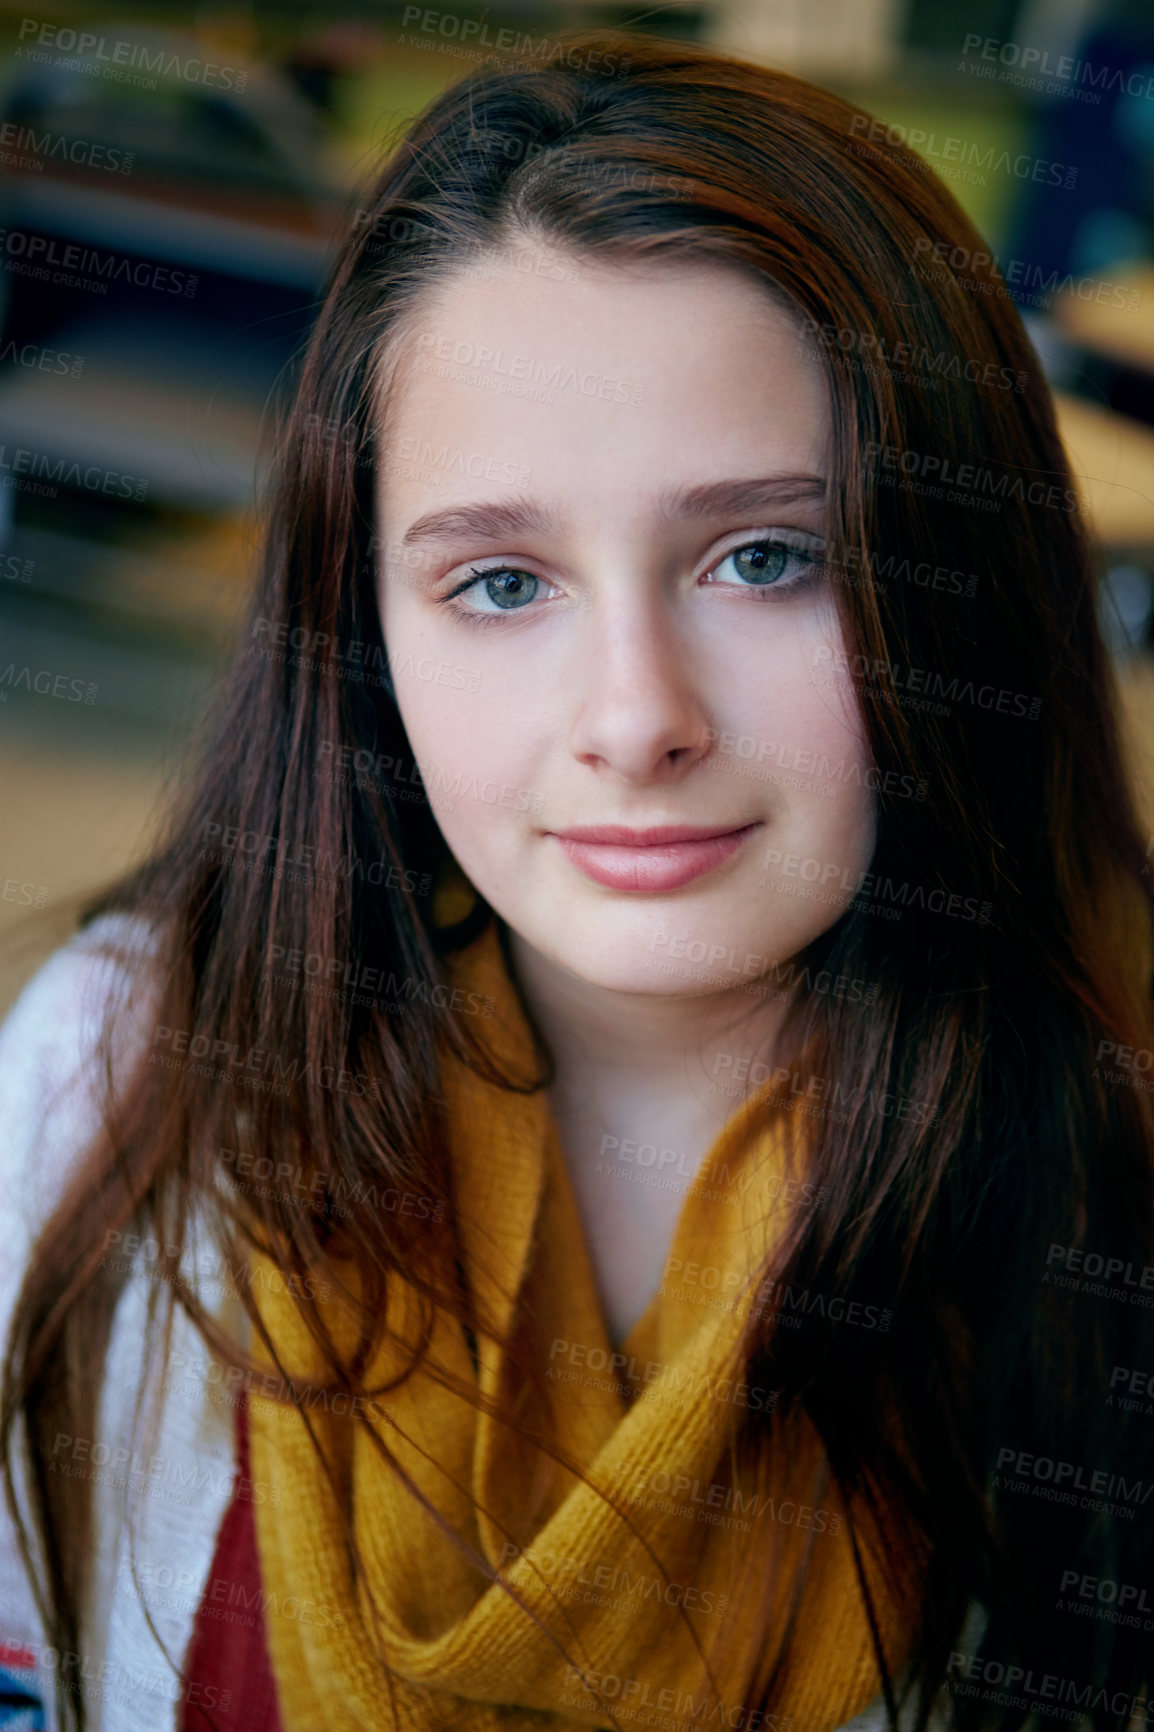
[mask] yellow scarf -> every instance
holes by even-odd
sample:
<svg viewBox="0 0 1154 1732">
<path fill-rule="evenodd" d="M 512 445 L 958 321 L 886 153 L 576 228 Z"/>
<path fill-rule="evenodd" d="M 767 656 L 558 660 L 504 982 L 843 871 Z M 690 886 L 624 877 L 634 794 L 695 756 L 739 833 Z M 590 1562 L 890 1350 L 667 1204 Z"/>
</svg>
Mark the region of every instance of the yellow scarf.
<svg viewBox="0 0 1154 1732">
<path fill-rule="evenodd" d="M 805 1420 L 786 1449 L 766 1444 L 774 1396 L 723 1365 L 757 1291 L 749 1283 L 788 1212 L 781 1119 L 752 1100 L 732 1115 L 685 1196 L 661 1287 L 614 1357 L 567 1171 L 543 1090 L 529 1097 L 496 1088 L 448 1057 L 444 1068 L 460 1259 L 479 1310 L 521 1349 L 514 1356 L 480 1337 L 474 1355 L 459 1326 L 438 1315 L 429 1360 L 487 1402 L 487 1413 L 421 1369 L 379 1400 L 373 1423 L 433 1507 L 499 1571 L 506 1589 L 484 1577 L 379 1457 L 358 1422 L 316 1404 L 307 1416 L 332 1472 L 326 1475 L 297 1410 L 258 1395 L 250 1399 L 253 1482 L 273 1489 L 255 1504 L 268 1640 L 285 1732 L 614 1726 L 832 1732 L 868 1705 L 881 1687 L 841 1501 L 830 1483 L 814 1498 L 821 1448 Z M 458 959 L 460 985 L 496 1006 L 483 1031 L 494 1051 L 524 1061 L 530 1044 L 492 927 Z M 320 1361 L 283 1280 L 253 1281 L 283 1364 L 300 1383 L 324 1383 Z M 864 1555 L 891 1677 L 905 1660 L 905 1620 L 881 1595 L 875 1558 Z M 788 1638 L 768 1717 L 743 1705 L 763 1684 L 767 1652 L 784 1628 Z M 390 1299 L 388 1322 L 399 1340 L 416 1339 L 419 1305 L 407 1286 Z M 584 1480 L 503 1423 L 502 1416 L 555 1441 Z M 352 1510 L 362 1567 L 355 1576 L 342 1536 L 339 1509 Z M 396 1345 L 382 1347 L 366 1382 L 375 1387 L 400 1362 Z M 799 1605 L 791 1605 L 790 1572 L 808 1547 L 811 1570 Z M 613 1182 L 638 1182 L 656 1172 L 622 1164 Z M 535 1388 L 516 1367 L 526 1353 L 541 1375 Z M 777 1581 L 767 1633 L 762 1588 Z"/>
</svg>

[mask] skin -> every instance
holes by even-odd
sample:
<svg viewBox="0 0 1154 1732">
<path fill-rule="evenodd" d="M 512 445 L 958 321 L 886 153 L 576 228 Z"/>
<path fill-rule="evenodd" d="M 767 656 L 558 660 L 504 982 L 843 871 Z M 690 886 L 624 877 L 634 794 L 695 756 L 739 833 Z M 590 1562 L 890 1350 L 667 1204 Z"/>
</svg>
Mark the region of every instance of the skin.
<svg viewBox="0 0 1154 1732">
<path fill-rule="evenodd" d="M 781 1015 L 780 968 L 836 920 L 870 861 L 876 836 L 872 793 L 851 774 L 817 792 L 807 751 L 866 770 L 862 721 L 845 691 L 814 680 L 824 653 L 843 648 L 830 579 L 795 552 L 764 552 L 767 539 L 819 552 L 830 423 L 823 378 L 790 318 L 756 281 L 723 264 L 569 262 L 564 272 L 526 271 L 521 249 L 432 292 L 400 336 L 382 427 L 379 605 L 401 715 L 437 820 L 456 861 L 511 929 L 516 967 L 558 1061 L 552 1103 L 613 1339 L 620 1343 L 657 1288 L 689 1179 L 738 1099 L 723 1083 L 744 1056 L 767 1060 Z M 755 826 L 731 858 L 682 887 L 657 893 L 607 888 L 583 875 L 557 840 L 556 830 L 605 824 Z M 422 519 L 450 508 L 518 501 L 549 511 L 553 527 L 453 527 L 414 536 Z M 663 509 L 663 498 L 712 483 L 804 476 L 775 499 L 714 501 L 703 515 Z M 673 1186 L 628 1182 L 617 1149 L 632 1139 L 678 1153 Z M 576 371 L 578 389 L 555 382 L 550 403 L 504 390 L 519 357 Z M 791 893 L 808 887 L 766 859 L 771 849 L 829 866 L 830 901 Z"/>
</svg>

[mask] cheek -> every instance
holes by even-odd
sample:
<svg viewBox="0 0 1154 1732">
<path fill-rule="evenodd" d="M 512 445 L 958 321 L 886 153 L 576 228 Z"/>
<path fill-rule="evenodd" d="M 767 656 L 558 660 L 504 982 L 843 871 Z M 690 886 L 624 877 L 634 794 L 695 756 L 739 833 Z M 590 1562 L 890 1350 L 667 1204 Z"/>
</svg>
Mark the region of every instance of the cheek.
<svg viewBox="0 0 1154 1732">
<path fill-rule="evenodd" d="M 488 775 L 506 779 L 513 773 L 522 774 L 532 762 L 540 734 L 530 721 L 531 707 L 520 701 L 514 685 L 495 676 L 492 669 L 482 669 L 459 645 L 438 655 L 435 646 L 413 654 L 388 650 L 397 704 L 410 742 L 418 758 L 445 769 L 476 774 L 484 766 Z"/>
<path fill-rule="evenodd" d="M 497 857 L 541 802 L 535 756 L 535 736 L 509 687 L 502 693 L 490 674 L 482 680 L 466 655 L 450 662 L 435 655 L 406 669 L 404 653 L 390 650 L 398 709 L 434 816 L 452 852 L 467 872 L 472 868 L 483 878 L 485 857 Z M 446 666 L 464 685 L 441 686 L 421 674 Z"/>
<path fill-rule="evenodd" d="M 472 777 L 520 786 L 535 770 L 544 739 L 555 722 L 548 707 L 557 685 L 537 670 L 529 647 L 498 645 L 499 628 L 469 632 L 398 584 L 379 596 L 381 622 L 396 702 L 417 763 L 439 772 L 441 781 Z"/>
<path fill-rule="evenodd" d="M 743 753 L 752 752 L 751 737 L 757 737 L 757 756 L 770 756 L 776 766 L 798 771 L 806 758 L 868 755 L 864 717 L 847 667 L 841 624 L 828 601 L 822 603 L 798 621 L 785 620 L 779 640 L 753 639 L 730 670 L 722 689 L 726 708 L 744 717 Z"/>
<path fill-rule="evenodd" d="M 772 682 L 762 682 L 728 755 L 723 752 L 720 762 L 759 776 L 778 809 L 780 831 L 789 836 L 791 849 L 825 865 L 841 864 L 859 872 L 867 869 L 876 842 L 876 800 L 871 786 L 873 758 L 860 705 L 851 680 L 828 673 L 844 664 L 843 638 L 837 616 L 823 609 L 774 664 Z M 742 767 L 733 761 L 756 751 L 758 761 Z"/>
<path fill-rule="evenodd" d="M 876 841 L 876 798 L 871 786 L 872 754 L 853 688 L 823 689 L 811 686 L 807 700 L 798 704 L 797 721 L 799 736 L 804 736 L 802 764 L 817 798 L 807 802 L 806 820 L 814 835 L 814 852 L 825 859 L 844 861 L 862 872 L 868 867 Z"/>
</svg>

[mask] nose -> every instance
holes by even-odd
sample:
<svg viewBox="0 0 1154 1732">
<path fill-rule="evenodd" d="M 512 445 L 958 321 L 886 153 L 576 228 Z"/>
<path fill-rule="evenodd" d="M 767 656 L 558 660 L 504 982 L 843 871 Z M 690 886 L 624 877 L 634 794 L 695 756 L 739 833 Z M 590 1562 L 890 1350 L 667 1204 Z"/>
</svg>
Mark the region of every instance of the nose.
<svg viewBox="0 0 1154 1732">
<path fill-rule="evenodd" d="M 639 785 L 678 780 L 710 750 L 710 718 L 695 676 L 694 661 L 659 596 L 595 603 L 590 607 L 581 678 L 582 694 L 571 737 L 573 755 L 588 768 Z"/>
</svg>

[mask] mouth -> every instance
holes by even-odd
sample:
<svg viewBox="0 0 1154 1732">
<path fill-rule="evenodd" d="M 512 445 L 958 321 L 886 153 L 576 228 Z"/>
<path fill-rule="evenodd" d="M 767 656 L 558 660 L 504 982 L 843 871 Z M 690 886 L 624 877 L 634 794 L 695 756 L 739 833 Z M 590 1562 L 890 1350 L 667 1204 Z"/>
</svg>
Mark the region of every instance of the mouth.
<svg viewBox="0 0 1154 1732">
<path fill-rule="evenodd" d="M 737 853 L 761 823 L 757 822 L 738 827 L 663 826 L 635 829 L 617 825 L 579 827 L 563 832 L 550 832 L 572 864 L 589 879 L 609 889 L 651 895 L 676 890 L 720 867 Z"/>
</svg>

